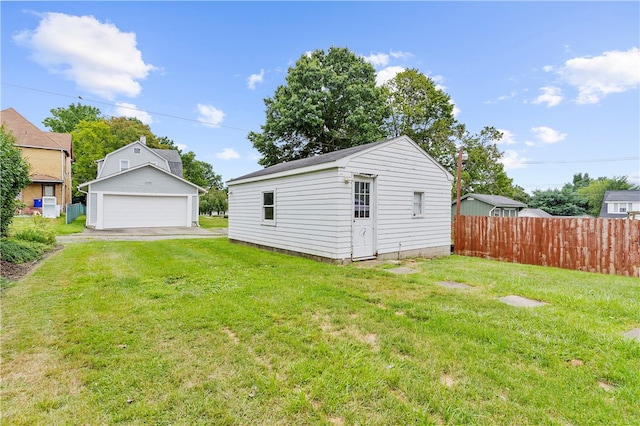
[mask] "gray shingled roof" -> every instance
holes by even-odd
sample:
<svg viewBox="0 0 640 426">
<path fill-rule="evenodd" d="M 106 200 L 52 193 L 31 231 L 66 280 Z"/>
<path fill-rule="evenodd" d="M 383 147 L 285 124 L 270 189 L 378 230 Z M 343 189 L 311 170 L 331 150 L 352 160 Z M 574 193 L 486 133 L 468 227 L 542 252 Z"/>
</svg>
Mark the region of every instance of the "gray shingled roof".
<svg viewBox="0 0 640 426">
<path fill-rule="evenodd" d="M 503 196 L 497 195 L 475 194 L 468 194 L 461 198 L 463 200 L 470 197 L 474 198 L 496 207 L 521 207 L 525 208 L 528 206 L 526 204 Z"/>
<path fill-rule="evenodd" d="M 181 158 L 179 153 L 177 150 L 169 149 L 157 149 L 151 148 L 151 150 L 159 155 L 163 158 L 168 161 L 169 166 L 171 173 L 180 177 L 183 178 L 183 166 Z"/>
<path fill-rule="evenodd" d="M 634 202 L 640 201 L 640 190 L 611 190 L 605 192 L 604 201 L 615 202 Z"/>
<path fill-rule="evenodd" d="M 626 218 L 628 214 L 624 213 L 607 213 L 607 202 L 636 202 L 640 201 L 640 190 L 609 190 L 611 191 L 606 191 L 604 197 L 600 212 L 599 217 L 604 218 Z"/>
<path fill-rule="evenodd" d="M 340 150 L 303 159 L 295 160 L 278 164 L 229 180 L 231 182 L 238 180 L 257 177 L 306 167 L 333 162 L 371 148 L 377 145 L 388 142 L 392 139 L 389 139 L 357 146 Z"/>
</svg>

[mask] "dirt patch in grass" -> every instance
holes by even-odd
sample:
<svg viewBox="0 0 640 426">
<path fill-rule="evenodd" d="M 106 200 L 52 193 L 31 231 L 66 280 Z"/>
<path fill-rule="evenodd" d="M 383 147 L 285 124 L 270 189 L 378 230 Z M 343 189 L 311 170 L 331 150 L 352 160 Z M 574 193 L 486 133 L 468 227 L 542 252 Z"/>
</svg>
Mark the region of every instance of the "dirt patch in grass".
<svg viewBox="0 0 640 426">
<path fill-rule="evenodd" d="M 65 247 L 61 245 L 56 245 L 53 249 L 45 253 L 43 257 L 35 261 L 18 264 L 12 263 L 4 260 L 0 260 L 0 276 L 10 281 L 18 281 L 31 272 L 38 266 L 42 260 L 63 249 Z"/>
</svg>

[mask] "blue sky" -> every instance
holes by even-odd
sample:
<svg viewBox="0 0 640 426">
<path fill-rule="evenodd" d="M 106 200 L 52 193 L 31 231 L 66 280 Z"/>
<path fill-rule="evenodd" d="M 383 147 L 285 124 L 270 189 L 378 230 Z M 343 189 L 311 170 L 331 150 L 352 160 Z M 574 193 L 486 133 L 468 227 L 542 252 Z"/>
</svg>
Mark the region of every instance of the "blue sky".
<svg viewBox="0 0 640 426">
<path fill-rule="evenodd" d="M 505 132 L 499 147 L 505 154 L 504 161 L 509 177 L 529 191 L 563 186 L 576 172 L 589 173 L 590 177 L 628 175 L 633 183 L 640 183 L 640 2 L 631 2 L 203 2 L 2 2 L 1 7 L 1 109 L 12 107 L 39 127 L 51 109 L 81 101 L 99 108 L 106 115 L 138 116 L 157 136 L 166 136 L 184 149 L 195 151 L 198 159 L 209 162 L 225 181 L 260 168 L 257 163 L 259 156 L 246 137 L 249 131 L 259 131 L 265 119 L 263 99 L 273 95 L 277 86 L 284 84 L 288 68 L 305 52 L 334 46 L 347 47 L 373 64 L 380 82 L 405 68 L 416 68 L 431 78 L 450 95 L 456 106 L 456 118 L 474 133 L 489 125 Z"/>
</svg>

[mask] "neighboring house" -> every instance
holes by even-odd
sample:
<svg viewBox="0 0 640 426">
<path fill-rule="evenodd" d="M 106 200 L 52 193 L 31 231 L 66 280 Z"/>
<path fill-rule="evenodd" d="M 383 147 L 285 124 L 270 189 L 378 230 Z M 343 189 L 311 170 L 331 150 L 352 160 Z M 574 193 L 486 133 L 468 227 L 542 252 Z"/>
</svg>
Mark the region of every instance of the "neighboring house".
<svg viewBox="0 0 640 426">
<path fill-rule="evenodd" d="M 70 134 L 66 134 L 42 131 L 12 108 L 0 111 L 2 125 L 16 137 L 16 145 L 21 151 L 23 157 L 30 165 L 30 178 L 32 183 L 23 189 L 19 197 L 20 201 L 26 205 L 24 212 L 39 211 L 42 206 L 41 201 L 43 196 L 56 197 L 57 211 L 64 211 L 67 203 L 71 203 L 71 164 L 73 159 L 72 138 Z"/>
<path fill-rule="evenodd" d="M 535 208 L 524 208 L 518 212 L 518 217 L 526 217 L 547 218 L 552 217 L 554 216 L 545 211 L 541 209 Z"/>
<path fill-rule="evenodd" d="M 96 179 L 79 185 L 77 189 L 87 193 L 87 212 L 86 225 L 91 228 L 103 229 L 142 227 L 185 227 L 198 226 L 199 202 L 199 195 L 206 192 L 206 190 L 182 178 L 182 165 L 178 151 L 172 150 L 164 150 L 148 148 L 143 136 L 140 141 L 136 141 L 106 155 L 104 159 L 98 160 L 98 174 Z"/>
<path fill-rule="evenodd" d="M 604 218 L 623 218 L 632 217 L 636 219 L 640 219 L 640 190 L 614 190 L 610 191 L 606 191 L 604 197 L 599 217 Z"/>
<path fill-rule="evenodd" d="M 460 215 L 478 216 L 513 217 L 518 217 L 521 210 L 527 208 L 527 204 L 506 197 L 497 195 L 475 194 L 467 194 L 461 198 L 460 207 Z M 456 200 L 451 205 L 451 220 L 454 220 L 456 209 Z"/>
<path fill-rule="evenodd" d="M 354 147 L 318 156 L 279 164 L 228 181 L 229 197 L 229 224 L 228 233 L 230 241 L 342 263 L 354 260 L 448 255 L 450 251 L 450 196 L 453 177 L 439 164 L 407 136 Z"/>
</svg>

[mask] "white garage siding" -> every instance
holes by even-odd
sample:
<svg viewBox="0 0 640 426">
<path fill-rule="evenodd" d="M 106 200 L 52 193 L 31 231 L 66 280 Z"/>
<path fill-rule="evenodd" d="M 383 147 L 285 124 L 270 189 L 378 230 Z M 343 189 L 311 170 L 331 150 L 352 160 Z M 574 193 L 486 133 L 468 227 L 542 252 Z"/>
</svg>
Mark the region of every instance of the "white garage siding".
<svg viewBox="0 0 640 426">
<path fill-rule="evenodd" d="M 167 196 L 113 195 L 103 194 L 102 199 L 102 225 L 97 228 L 107 229 L 141 227 L 183 227 L 191 225 L 191 219 L 188 211 L 189 197 L 183 196 Z"/>
</svg>

